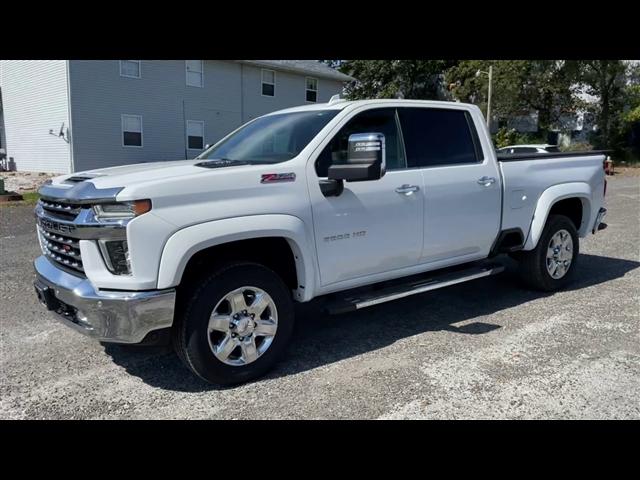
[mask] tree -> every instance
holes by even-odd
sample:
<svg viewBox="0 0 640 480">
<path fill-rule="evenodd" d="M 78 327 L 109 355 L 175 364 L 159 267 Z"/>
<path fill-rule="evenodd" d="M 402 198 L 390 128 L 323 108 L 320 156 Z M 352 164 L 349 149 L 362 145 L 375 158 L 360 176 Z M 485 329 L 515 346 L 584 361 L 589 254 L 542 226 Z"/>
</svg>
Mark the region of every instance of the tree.
<svg viewBox="0 0 640 480">
<path fill-rule="evenodd" d="M 443 60 L 347 60 L 339 67 L 340 71 L 354 77 L 356 81 L 346 87 L 346 94 L 349 99 L 384 98 L 433 99 L 442 99 L 444 95 L 443 84 L 443 72 L 457 61 Z"/>
<path fill-rule="evenodd" d="M 485 112 L 487 106 L 488 78 L 476 74 L 480 71 L 488 72 L 489 66 L 493 66 L 492 94 L 492 109 L 495 117 L 515 115 L 521 113 L 521 108 L 517 103 L 517 97 L 514 87 L 519 80 L 519 73 L 522 68 L 521 62 L 511 61 L 504 61 L 464 60 L 446 71 L 445 76 L 445 81 L 454 98 L 459 101 L 476 104 Z"/>
<path fill-rule="evenodd" d="M 538 115 L 538 128 L 543 132 L 547 131 L 557 124 L 564 114 L 576 108 L 576 98 L 571 90 L 577 74 L 576 66 L 571 62 L 551 60 L 517 60 L 505 61 L 469 60 L 460 62 L 446 72 L 445 79 L 455 98 L 461 101 L 477 104 L 482 110 L 486 112 L 487 80 L 486 76 L 478 76 L 477 71 L 487 71 L 491 64 L 493 68 L 492 116 L 501 117 L 509 117 L 526 114 L 536 111 Z"/>
<path fill-rule="evenodd" d="M 621 118 L 621 122 L 619 138 L 624 146 L 620 152 L 624 158 L 631 160 L 640 161 L 640 81 L 636 80 L 632 80 L 623 91 L 625 108 L 620 114 Z"/>
<path fill-rule="evenodd" d="M 593 138 L 594 144 L 599 148 L 615 148 L 620 140 L 620 136 L 615 134 L 620 131 L 621 116 L 616 113 L 623 111 L 624 103 L 625 82 L 629 71 L 629 65 L 620 60 L 587 60 L 578 62 L 578 67 L 580 87 L 580 93 L 591 96 L 595 101 L 590 103 L 589 109 L 595 114 L 597 130 Z"/>
<path fill-rule="evenodd" d="M 564 116 L 568 115 L 573 118 L 581 104 L 574 91 L 578 72 L 577 66 L 573 61 L 555 60 L 538 60 L 525 62 L 524 69 L 522 73 L 522 82 L 518 91 L 522 104 L 528 109 L 537 111 L 539 128 L 544 132 L 556 127 L 563 127 L 559 124 Z"/>
<path fill-rule="evenodd" d="M 640 122 L 640 84 L 630 84 L 625 90 L 625 98 L 627 106 L 627 110 L 622 113 L 623 122 L 627 124 L 634 124 Z"/>
</svg>

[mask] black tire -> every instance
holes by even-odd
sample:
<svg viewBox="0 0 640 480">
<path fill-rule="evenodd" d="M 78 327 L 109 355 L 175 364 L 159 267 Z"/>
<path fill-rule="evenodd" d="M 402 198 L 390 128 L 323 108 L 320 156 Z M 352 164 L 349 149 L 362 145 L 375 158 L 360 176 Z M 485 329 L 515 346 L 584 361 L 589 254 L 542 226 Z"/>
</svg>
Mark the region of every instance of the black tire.
<svg viewBox="0 0 640 480">
<path fill-rule="evenodd" d="M 579 240 L 577 231 L 573 223 L 568 217 L 561 215 L 550 215 L 546 223 L 541 236 L 535 249 L 530 251 L 521 252 L 519 259 L 519 273 L 522 280 L 526 285 L 533 289 L 547 292 L 559 290 L 571 281 L 575 273 L 576 266 L 579 255 Z M 565 275 L 558 279 L 553 278 L 546 268 L 546 256 L 549 243 L 552 237 L 559 231 L 565 229 L 571 236 L 573 244 L 573 256 L 567 272 Z"/>
<path fill-rule="evenodd" d="M 264 375 L 275 363 L 285 349 L 291 336 L 294 324 L 294 309 L 290 291 L 278 275 L 264 266 L 256 263 L 243 262 L 230 264 L 217 268 L 213 273 L 199 281 L 193 291 L 186 294 L 183 302 L 182 315 L 177 315 L 176 324 L 173 330 L 173 344 L 178 355 L 187 367 L 205 381 L 220 385 L 231 385 L 246 382 Z M 224 296 L 234 289 L 246 286 L 248 277 L 252 286 L 262 289 L 270 295 L 276 306 L 278 317 L 277 331 L 269 348 L 256 360 L 246 365 L 236 366 L 226 364 L 215 356 L 210 347 L 208 337 L 208 322 L 213 309 Z"/>
</svg>

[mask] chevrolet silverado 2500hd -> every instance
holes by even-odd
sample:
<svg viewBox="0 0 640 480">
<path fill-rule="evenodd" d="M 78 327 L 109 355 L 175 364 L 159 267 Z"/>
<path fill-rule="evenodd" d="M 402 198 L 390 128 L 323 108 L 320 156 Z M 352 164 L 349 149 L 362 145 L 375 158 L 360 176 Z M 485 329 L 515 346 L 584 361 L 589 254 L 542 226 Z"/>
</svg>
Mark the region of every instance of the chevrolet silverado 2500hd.
<svg viewBox="0 0 640 480">
<path fill-rule="evenodd" d="M 37 229 L 43 255 L 35 260 L 36 292 L 41 302 L 68 326 L 104 342 L 145 343 L 154 336 L 170 335 L 178 355 L 193 372 L 208 381 L 223 384 L 243 382 L 267 372 L 284 349 L 294 325 L 294 303 L 324 296 L 329 313 L 345 312 L 497 273 L 504 268 L 493 258 L 504 252 L 519 260 L 523 280 L 533 288 L 551 291 L 561 288 L 574 275 L 580 239 L 603 228 L 605 182 L 602 153 L 594 152 L 497 156 L 480 110 L 471 104 L 405 100 L 338 101 L 287 109 L 259 117 L 238 128 L 195 159 L 113 167 L 57 177 L 40 189 L 41 198 L 36 208 Z"/>
</svg>

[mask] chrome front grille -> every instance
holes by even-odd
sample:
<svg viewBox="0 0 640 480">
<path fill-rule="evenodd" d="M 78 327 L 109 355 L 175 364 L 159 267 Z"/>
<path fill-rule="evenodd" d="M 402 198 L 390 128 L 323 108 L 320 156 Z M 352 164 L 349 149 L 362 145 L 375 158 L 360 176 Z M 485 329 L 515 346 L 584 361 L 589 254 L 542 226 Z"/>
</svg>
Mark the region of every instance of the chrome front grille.
<svg viewBox="0 0 640 480">
<path fill-rule="evenodd" d="M 73 221 L 77 217 L 81 210 L 81 205 L 70 203 L 64 203 L 40 199 L 39 204 L 50 217 L 66 221 Z"/>
<path fill-rule="evenodd" d="M 61 266 L 80 272 L 84 273 L 84 269 L 81 256 L 79 241 L 70 237 L 64 236 L 52 231 L 45 229 L 42 225 L 38 225 L 38 231 L 41 248 L 45 256 Z"/>
<path fill-rule="evenodd" d="M 55 264 L 73 272 L 85 273 L 80 250 L 79 239 L 71 237 L 76 227 L 65 222 L 73 222 L 81 212 L 82 207 L 78 204 L 53 201 L 41 198 L 38 203 L 39 211 L 37 228 L 40 245 L 44 255 Z"/>
</svg>

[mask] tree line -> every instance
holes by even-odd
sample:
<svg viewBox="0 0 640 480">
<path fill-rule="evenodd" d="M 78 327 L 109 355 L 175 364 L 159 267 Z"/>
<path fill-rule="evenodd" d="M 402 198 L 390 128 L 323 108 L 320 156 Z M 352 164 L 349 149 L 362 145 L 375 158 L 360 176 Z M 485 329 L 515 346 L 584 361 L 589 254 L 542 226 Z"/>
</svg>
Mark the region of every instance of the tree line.
<svg viewBox="0 0 640 480">
<path fill-rule="evenodd" d="M 379 98 L 395 98 L 460 101 L 476 104 L 486 113 L 488 76 L 477 74 L 492 67 L 492 121 L 538 112 L 538 135 L 543 138 L 548 131 L 561 130 L 560 122 L 580 111 L 592 114 L 597 127 L 590 135 L 589 141 L 594 148 L 613 149 L 640 157 L 640 70 L 638 63 L 614 60 L 420 60 L 345 60 L 326 62 L 357 79 L 346 87 L 346 96 L 350 99 Z"/>
</svg>

